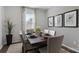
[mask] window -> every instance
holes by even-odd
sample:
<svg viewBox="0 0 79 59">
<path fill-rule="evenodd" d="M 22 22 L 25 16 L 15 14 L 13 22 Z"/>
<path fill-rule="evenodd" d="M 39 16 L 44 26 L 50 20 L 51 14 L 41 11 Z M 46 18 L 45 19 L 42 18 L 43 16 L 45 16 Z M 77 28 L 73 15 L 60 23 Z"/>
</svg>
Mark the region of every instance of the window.
<svg viewBox="0 0 79 59">
<path fill-rule="evenodd" d="M 34 29 L 35 27 L 35 14 L 34 9 L 27 9 L 26 7 L 25 12 L 25 30 L 30 29 Z"/>
</svg>

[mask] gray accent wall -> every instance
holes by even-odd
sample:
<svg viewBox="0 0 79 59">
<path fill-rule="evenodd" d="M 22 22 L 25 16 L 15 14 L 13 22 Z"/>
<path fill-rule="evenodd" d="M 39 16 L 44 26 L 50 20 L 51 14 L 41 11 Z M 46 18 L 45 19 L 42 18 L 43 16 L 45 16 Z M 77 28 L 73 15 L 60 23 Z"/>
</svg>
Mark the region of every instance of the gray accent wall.
<svg viewBox="0 0 79 59">
<path fill-rule="evenodd" d="M 64 35 L 64 39 L 63 44 L 64 44 L 71 48 L 79 51 L 79 27 L 77 28 L 69 28 L 61 27 L 63 28 L 51 27 L 46 27 L 49 29 L 55 30 L 57 35 Z M 76 9 L 79 9 L 79 7 L 77 6 L 51 6 L 51 7 L 48 11 L 48 16 L 55 16 L 55 15 L 63 13 L 69 11 Z M 78 12 L 78 14 L 79 14 L 79 13 Z M 79 16 L 78 15 L 78 17 L 79 17 Z M 78 20 L 79 20 L 79 19 L 78 18 Z"/>
</svg>

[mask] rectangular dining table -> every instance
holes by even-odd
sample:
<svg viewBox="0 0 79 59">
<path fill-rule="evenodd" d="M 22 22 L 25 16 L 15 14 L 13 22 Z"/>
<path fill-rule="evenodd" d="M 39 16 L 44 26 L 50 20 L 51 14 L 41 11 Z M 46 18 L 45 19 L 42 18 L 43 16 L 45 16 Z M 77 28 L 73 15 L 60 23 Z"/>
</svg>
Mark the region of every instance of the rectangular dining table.
<svg viewBox="0 0 79 59">
<path fill-rule="evenodd" d="M 26 46 L 26 52 L 33 50 L 38 51 L 39 51 L 39 47 L 40 48 L 47 46 L 47 44 L 46 40 L 42 39 L 44 38 L 39 36 L 35 38 L 30 38 L 30 37 L 26 35 L 27 39 Z"/>
<path fill-rule="evenodd" d="M 46 41 L 42 38 L 44 37 L 38 37 L 36 38 L 28 38 L 28 42 L 29 40 L 30 44 L 34 44 Z"/>
</svg>

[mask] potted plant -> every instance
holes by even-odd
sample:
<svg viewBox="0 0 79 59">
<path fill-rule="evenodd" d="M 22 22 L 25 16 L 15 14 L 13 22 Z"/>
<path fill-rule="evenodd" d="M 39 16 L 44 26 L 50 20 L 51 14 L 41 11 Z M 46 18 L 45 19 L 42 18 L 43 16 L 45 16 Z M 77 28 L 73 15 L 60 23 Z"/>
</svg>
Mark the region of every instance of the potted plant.
<svg viewBox="0 0 79 59">
<path fill-rule="evenodd" d="M 12 42 L 12 36 L 14 35 L 11 34 L 13 27 L 13 23 L 9 20 L 7 20 L 7 24 L 8 34 L 6 36 L 7 41 L 7 45 L 10 45 Z"/>
<path fill-rule="evenodd" d="M 35 31 L 37 35 L 40 35 L 41 31 L 40 27 L 36 27 Z"/>
</svg>

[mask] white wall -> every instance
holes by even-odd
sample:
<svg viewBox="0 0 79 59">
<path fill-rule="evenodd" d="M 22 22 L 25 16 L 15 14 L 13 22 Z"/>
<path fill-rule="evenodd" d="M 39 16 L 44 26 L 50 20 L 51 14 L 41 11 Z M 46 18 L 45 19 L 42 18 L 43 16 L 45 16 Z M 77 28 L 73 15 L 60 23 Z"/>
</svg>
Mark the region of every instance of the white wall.
<svg viewBox="0 0 79 59">
<path fill-rule="evenodd" d="M 40 26 L 42 30 L 46 29 L 47 25 L 47 20 L 46 22 L 47 18 L 47 10 L 40 9 L 36 9 L 35 12 L 36 22 L 36 26 Z"/>
<path fill-rule="evenodd" d="M 11 42 L 16 42 L 20 41 L 19 33 L 21 30 L 21 7 L 19 6 L 6 6 L 5 8 L 4 6 L 5 16 L 5 20 L 9 19 L 8 18 L 13 22 L 14 26 L 12 33 L 13 35 L 13 41 Z M 6 44 L 6 36 L 7 32 L 5 31 L 7 30 L 6 27 L 4 31 L 5 33 L 3 34 L 6 34 L 2 36 L 4 37 L 3 40 L 3 44 Z"/>
<path fill-rule="evenodd" d="M 65 27 L 61 28 L 57 28 L 53 27 L 51 28 L 47 27 L 50 29 L 56 30 L 57 35 L 59 35 L 63 34 L 65 37 L 64 38 L 64 42 L 63 43 L 68 46 L 79 51 L 79 27 L 77 28 L 63 28 Z M 79 9 L 79 7 L 77 6 L 71 6 L 69 7 L 65 6 L 67 7 L 64 6 L 60 7 L 59 5 L 58 7 L 56 6 L 53 7 L 53 5 L 48 11 L 48 16 L 55 16 L 55 15 L 63 13 L 71 10 L 78 9 Z M 78 20 L 79 20 L 79 19 L 78 18 Z"/>
<path fill-rule="evenodd" d="M 22 10 L 20 6 L 6 6 L 4 7 L 4 15 L 3 16 L 4 16 L 3 18 L 5 19 L 2 21 L 2 43 L 3 45 L 6 44 L 6 34 L 7 34 L 7 30 L 5 26 L 5 22 L 9 18 L 13 23 L 16 26 L 13 28 L 12 34 L 13 34 L 13 42 L 17 42 L 20 41 L 19 33 L 23 27 L 21 28 L 21 26 L 23 26 L 23 23 L 25 23 L 23 22 L 23 18 L 21 18 L 23 15 L 22 15 L 23 13 L 22 13 Z M 41 26 L 42 29 L 46 28 L 47 25 L 43 25 L 47 23 L 47 21 L 45 21 L 47 18 L 46 17 L 47 16 L 47 11 L 46 10 L 38 9 L 35 10 L 35 13 L 36 15 L 35 16 L 36 16 L 36 26 Z M 21 20 L 22 19 L 22 20 Z M 42 22 L 41 22 L 42 21 Z M 23 22 L 23 23 L 22 22 Z"/>
<path fill-rule="evenodd" d="M 0 49 L 1 49 L 3 45 L 2 44 L 2 23 L 4 16 L 3 17 L 4 9 L 3 7 L 0 7 Z"/>
</svg>

